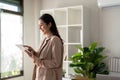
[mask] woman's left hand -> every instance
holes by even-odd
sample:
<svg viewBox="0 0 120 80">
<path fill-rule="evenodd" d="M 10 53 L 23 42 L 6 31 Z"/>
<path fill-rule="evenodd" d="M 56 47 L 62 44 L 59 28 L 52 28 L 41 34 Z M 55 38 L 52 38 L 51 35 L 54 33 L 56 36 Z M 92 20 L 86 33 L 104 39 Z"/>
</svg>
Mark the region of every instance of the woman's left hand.
<svg viewBox="0 0 120 80">
<path fill-rule="evenodd" d="M 33 61 L 37 66 L 38 61 L 39 61 L 38 57 L 35 56 L 35 52 L 33 48 L 29 46 L 25 45 L 23 46 L 28 48 L 28 49 L 24 51 L 33 59 Z"/>
</svg>

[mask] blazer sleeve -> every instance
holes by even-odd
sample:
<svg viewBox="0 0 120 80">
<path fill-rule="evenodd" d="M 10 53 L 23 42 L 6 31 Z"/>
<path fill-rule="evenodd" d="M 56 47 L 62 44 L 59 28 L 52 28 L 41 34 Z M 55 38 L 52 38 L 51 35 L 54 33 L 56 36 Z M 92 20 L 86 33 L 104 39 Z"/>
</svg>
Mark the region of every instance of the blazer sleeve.
<svg viewBox="0 0 120 80">
<path fill-rule="evenodd" d="M 38 58 L 36 58 L 34 62 L 36 63 L 34 64 L 38 64 L 36 65 L 46 68 L 57 68 L 62 66 L 63 56 L 63 45 L 61 41 L 58 37 L 54 37 L 51 41 L 52 49 L 52 59 L 50 60 L 41 60 Z"/>
</svg>

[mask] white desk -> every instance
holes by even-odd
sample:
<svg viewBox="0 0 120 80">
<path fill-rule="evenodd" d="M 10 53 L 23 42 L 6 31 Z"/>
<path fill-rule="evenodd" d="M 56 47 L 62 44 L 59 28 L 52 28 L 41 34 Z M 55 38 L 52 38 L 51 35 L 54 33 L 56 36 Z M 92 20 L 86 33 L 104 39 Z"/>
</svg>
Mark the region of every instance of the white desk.
<svg viewBox="0 0 120 80">
<path fill-rule="evenodd" d="M 120 80 L 120 73 L 117 73 L 113 72 L 108 75 L 98 74 L 96 76 L 96 80 Z"/>
</svg>

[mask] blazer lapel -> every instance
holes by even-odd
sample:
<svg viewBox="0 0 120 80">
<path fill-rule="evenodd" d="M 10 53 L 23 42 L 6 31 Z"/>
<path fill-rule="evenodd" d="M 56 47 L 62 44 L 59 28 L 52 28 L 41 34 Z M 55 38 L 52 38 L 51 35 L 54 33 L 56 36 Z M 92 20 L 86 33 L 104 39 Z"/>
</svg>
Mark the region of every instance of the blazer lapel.
<svg viewBox="0 0 120 80">
<path fill-rule="evenodd" d="M 50 39 L 50 38 L 46 39 L 45 39 L 42 44 L 40 48 L 40 52 L 39 57 L 40 57 L 41 52 L 46 45 Z"/>
</svg>

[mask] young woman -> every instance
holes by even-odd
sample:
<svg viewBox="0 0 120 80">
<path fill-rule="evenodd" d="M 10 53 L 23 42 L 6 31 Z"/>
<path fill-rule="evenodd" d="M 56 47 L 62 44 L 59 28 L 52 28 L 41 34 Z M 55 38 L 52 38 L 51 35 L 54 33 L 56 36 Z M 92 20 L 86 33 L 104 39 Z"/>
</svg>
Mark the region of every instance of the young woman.
<svg viewBox="0 0 120 80">
<path fill-rule="evenodd" d="M 31 80 L 62 80 L 62 70 L 63 54 L 63 42 L 59 34 L 57 29 L 56 24 L 53 18 L 50 14 L 43 14 L 39 19 L 39 27 L 41 31 L 42 31 L 45 36 L 45 38 L 42 43 L 39 50 L 36 52 L 32 47 L 24 45 L 24 47 L 28 47 L 28 51 L 26 50 L 25 52 L 32 58 L 35 65 L 33 75 L 33 79 Z M 29 55 L 31 51 L 32 55 Z"/>
</svg>

